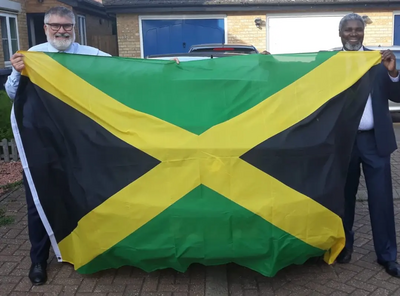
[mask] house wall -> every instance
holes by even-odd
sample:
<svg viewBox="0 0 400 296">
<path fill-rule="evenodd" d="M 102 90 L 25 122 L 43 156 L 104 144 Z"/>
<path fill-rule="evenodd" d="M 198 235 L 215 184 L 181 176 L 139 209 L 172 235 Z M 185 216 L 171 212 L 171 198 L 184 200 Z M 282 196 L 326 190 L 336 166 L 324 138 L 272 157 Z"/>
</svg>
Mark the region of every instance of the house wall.
<svg viewBox="0 0 400 296">
<path fill-rule="evenodd" d="M 24 1 L 22 0 L 22 2 L 26 2 L 26 11 L 29 13 L 43 13 L 50 9 L 51 7 L 58 6 L 63 6 L 68 8 L 71 9 L 71 6 L 65 4 L 60 2 L 57 0 L 46 0 L 39 4 L 37 0 L 28 0 Z"/>
<path fill-rule="evenodd" d="M 227 13 L 227 23 L 228 43 L 245 43 L 254 45 L 260 51 L 266 50 L 266 40 L 267 36 L 265 24 L 259 30 L 255 25 L 254 19 L 261 18 L 265 23 L 268 14 L 267 10 L 247 13 L 233 12 Z M 135 14 L 117 14 L 117 30 L 119 51 L 119 55 L 125 57 L 141 57 L 140 49 L 139 22 L 139 15 Z M 393 39 L 393 11 L 360 11 L 353 11 L 362 15 L 368 15 L 373 23 L 367 26 L 365 33 L 364 45 L 392 45 Z M 293 11 L 286 13 L 295 13 Z"/>
<path fill-rule="evenodd" d="M 257 13 L 244 15 L 242 14 L 228 14 L 228 42 L 241 42 L 252 44 L 260 51 L 265 50 L 266 46 L 266 30 L 265 26 L 260 29 L 256 28 L 254 21 L 257 18 L 261 18 L 265 23 L 268 13 Z M 363 15 L 367 15 L 374 22 L 366 27 L 365 34 L 364 44 L 372 46 L 383 45 L 381 46 L 392 45 L 393 41 L 393 11 L 374 12 L 372 11 L 353 11 L 356 13 Z"/>
<path fill-rule="evenodd" d="M 366 45 L 379 46 L 377 45 L 387 46 L 393 44 L 393 30 L 394 26 L 393 21 L 393 11 L 374 12 L 368 11 L 354 11 L 361 15 L 368 15 L 373 22 L 373 23 L 367 26 L 365 31 L 364 44 Z"/>
<path fill-rule="evenodd" d="M 87 45 L 95 47 L 112 55 L 118 55 L 117 36 L 113 35 L 113 24 L 111 20 L 102 18 L 98 16 L 91 15 L 83 13 L 77 10 L 75 14 L 84 15 L 86 20 L 86 29 Z"/>
<path fill-rule="evenodd" d="M 111 35 L 112 33 L 112 24 L 110 20 L 104 19 L 100 17 L 86 14 L 86 19 L 87 33 L 88 41 L 90 36 L 91 37 L 95 35 Z M 77 12 L 78 14 L 82 14 L 78 11 Z"/>
<path fill-rule="evenodd" d="M 21 12 L 18 14 L 17 19 L 18 30 L 19 38 L 19 45 L 21 50 L 27 50 L 28 48 L 28 33 L 27 28 L 26 9 L 26 5 L 28 1 L 22 0 L 10 0 L 21 4 Z M 0 51 L 3 51 L 2 47 Z M 0 65 L 2 65 L 5 63 L 1 63 Z"/>
<path fill-rule="evenodd" d="M 240 43 L 251 44 L 255 46 L 260 52 L 266 49 L 266 30 L 265 26 L 261 27 L 260 29 L 256 27 L 254 20 L 257 18 L 261 18 L 265 23 L 266 17 L 266 13 L 260 12 L 256 12 L 244 14 L 234 12 L 236 13 L 228 13 L 227 16 L 228 40 L 227 43 Z"/>
<path fill-rule="evenodd" d="M 88 45 L 91 45 L 91 41 L 93 37 L 93 36 L 97 36 L 112 35 L 112 28 L 111 21 L 109 20 L 104 19 L 98 16 L 91 15 L 84 12 L 82 12 L 78 10 L 74 10 L 75 15 L 81 15 L 85 16 L 86 24 L 86 32 Z M 77 40 L 79 40 L 79 36 L 78 31 L 76 31 L 77 35 Z M 76 30 L 77 28 L 79 26 L 76 26 Z M 99 20 L 101 19 L 102 21 Z"/>
<path fill-rule="evenodd" d="M 118 44 L 119 56 L 124 57 L 140 57 L 141 55 L 140 43 L 139 28 L 139 16 L 136 14 L 119 14 L 115 17 L 117 17 L 117 32 Z"/>
</svg>

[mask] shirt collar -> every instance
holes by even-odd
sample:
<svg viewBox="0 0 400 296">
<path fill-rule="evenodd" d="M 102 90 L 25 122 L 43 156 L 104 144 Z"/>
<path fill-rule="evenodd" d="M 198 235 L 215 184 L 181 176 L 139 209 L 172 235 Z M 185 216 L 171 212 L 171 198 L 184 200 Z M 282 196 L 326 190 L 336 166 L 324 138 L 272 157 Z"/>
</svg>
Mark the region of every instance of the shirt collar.
<svg viewBox="0 0 400 296">
<path fill-rule="evenodd" d="M 364 46 L 361 46 L 359 50 L 357 51 L 364 51 Z M 344 51 L 348 51 L 343 47 L 342 50 Z"/>
</svg>

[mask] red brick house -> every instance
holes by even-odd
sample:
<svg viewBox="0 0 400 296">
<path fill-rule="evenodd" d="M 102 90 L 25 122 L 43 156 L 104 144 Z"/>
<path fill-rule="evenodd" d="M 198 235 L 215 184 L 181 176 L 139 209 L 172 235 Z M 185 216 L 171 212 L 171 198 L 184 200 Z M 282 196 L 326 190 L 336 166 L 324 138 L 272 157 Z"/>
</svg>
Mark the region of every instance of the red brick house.
<svg viewBox="0 0 400 296">
<path fill-rule="evenodd" d="M 186 52 L 192 44 L 211 42 L 238 43 L 247 43 L 255 45 L 260 51 L 266 49 L 274 53 L 317 51 L 323 49 L 327 49 L 341 45 L 338 35 L 338 27 L 339 21 L 346 13 L 355 12 L 367 17 L 372 22 L 367 26 L 365 45 L 385 45 L 400 44 L 400 0 L 206 0 L 102 0 L 107 12 L 116 15 L 119 52 L 120 56 L 133 57 L 142 57 L 150 54 L 165 53 Z"/>
</svg>

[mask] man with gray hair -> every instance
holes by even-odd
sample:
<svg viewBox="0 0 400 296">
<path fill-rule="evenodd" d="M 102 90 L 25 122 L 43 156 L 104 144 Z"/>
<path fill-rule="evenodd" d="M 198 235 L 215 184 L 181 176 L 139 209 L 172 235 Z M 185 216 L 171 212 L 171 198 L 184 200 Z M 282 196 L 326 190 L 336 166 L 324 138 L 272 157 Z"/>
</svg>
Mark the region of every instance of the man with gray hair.
<svg viewBox="0 0 400 296">
<path fill-rule="evenodd" d="M 93 47 L 81 45 L 75 42 L 75 16 L 73 12 L 67 8 L 59 6 L 60 7 L 53 7 L 46 12 L 44 19 L 44 29 L 48 42 L 37 45 L 30 48 L 29 51 L 48 52 L 61 52 L 73 54 L 77 54 L 103 56 L 110 56 L 110 55 Z M 13 70 L 5 85 L 6 90 L 10 98 L 14 99 L 19 83 L 21 72 L 25 67 L 22 54 L 17 53 L 12 56 L 10 60 L 13 66 Z"/>
<path fill-rule="evenodd" d="M 356 199 L 361 171 L 360 166 L 362 165 L 368 193 L 368 200 L 375 251 L 378 263 L 383 266 L 388 274 L 400 278 L 400 266 L 397 262 L 397 250 L 392 187 L 390 156 L 397 148 L 393 125 L 389 111 L 388 104 L 389 100 L 400 102 L 400 84 L 399 73 L 396 67 L 396 58 L 390 50 L 381 51 L 382 60 L 380 64 L 372 68 L 369 73 L 371 80 L 369 96 L 360 122 L 349 165 L 345 189 L 345 207 L 343 222 L 346 238 L 346 243 L 345 247 L 337 259 L 337 263 L 349 263 L 353 252 L 354 236 L 353 228 Z M 363 18 L 357 14 L 348 14 L 339 23 L 339 33 L 343 46 L 343 51 L 368 51 L 363 45 L 365 25 Z"/>
<path fill-rule="evenodd" d="M 46 12 L 44 19 L 44 29 L 48 42 L 34 46 L 28 51 L 51 52 L 62 52 L 72 54 L 78 54 L 102 56 L 110 56 L 110 55 L 96 48 L 75 43 L 75 16 L 73 12 L 67 8 L 63 7 L 53 7 Z M 31 248 L 30 255 L 32 264 L 29 273 L 29 277 L 33 285 L 39 285 L 44 284 L 47 280 L 47 261 L 49 256 L 50 240 L 43 225 L 38 212 L 27 181 L 24 174 L 24 182 L 28 212 L 28 223 L 29 237 L 31 244 Z M 23 54 L 17 53 L 10 58 L 13 68 L 12 72 L 8 78 L 5 87 L 8 94 L 11 99 L 15 98 L 21 75 L 21 72 L 25 67 Z"/>
</svg>

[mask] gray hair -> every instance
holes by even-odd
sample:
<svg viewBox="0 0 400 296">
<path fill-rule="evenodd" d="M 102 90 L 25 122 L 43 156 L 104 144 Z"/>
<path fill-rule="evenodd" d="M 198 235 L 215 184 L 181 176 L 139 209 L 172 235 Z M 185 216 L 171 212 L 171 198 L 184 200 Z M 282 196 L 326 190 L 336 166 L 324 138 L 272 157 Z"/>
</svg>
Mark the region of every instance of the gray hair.
<svg viewBox="0 0 400 296">
<path fill-rule="evenodd" d="M 75 25 L 75 16 L 73 12 L 69 9 L 65 7 L 60 6 L 56 6 L 49 9 L 45 14 L 44 18 L 44 22 L 45 24 L 48 23 L 49 19 L 52 15 L 56 15 L 62 17 L 67 17 L 71 19 L 73 24 Z"/>
<path fill-rule="evenodd" d="M 344 25 L 347 21 L 353 21 L 351 20 L 360 21 L 362 23 L 364 30 L 365 28 L 365 22 L 362 16 L 359 15 L 355 13 L 352 13 L 347 15 L 342 18 L 339 24 L 339 32 L 341 32 Z"/>
</svg>

